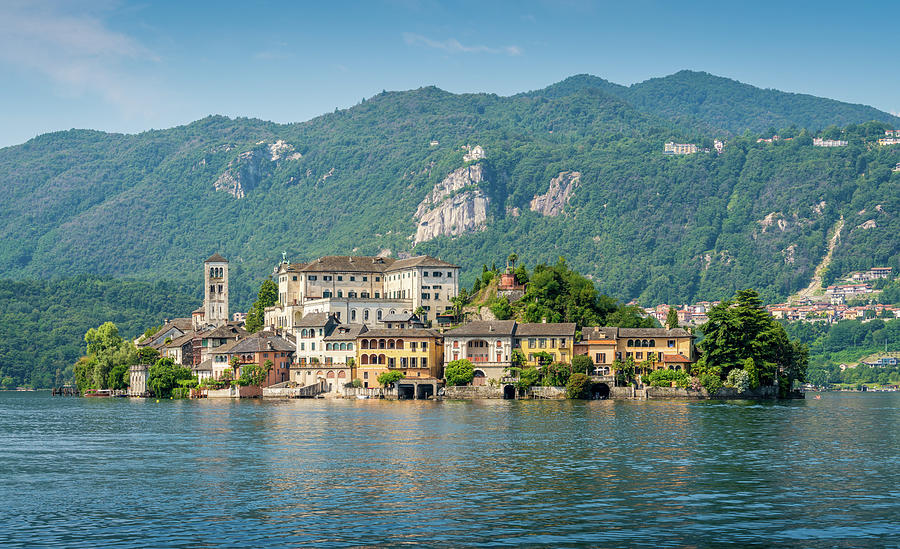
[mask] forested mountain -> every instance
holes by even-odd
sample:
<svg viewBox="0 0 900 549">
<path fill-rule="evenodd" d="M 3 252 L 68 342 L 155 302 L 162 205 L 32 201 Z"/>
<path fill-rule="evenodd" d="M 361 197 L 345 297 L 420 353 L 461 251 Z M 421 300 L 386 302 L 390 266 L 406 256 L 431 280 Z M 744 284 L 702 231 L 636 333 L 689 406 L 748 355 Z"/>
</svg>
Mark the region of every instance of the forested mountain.
<svg viewBox="0 0 900 549">
<path fill-rule="evenodd" d="M 873 143 L 887 128 L 900 127 L 899 119 L 868 107 L 756 88 L 703 73 L 684 72 L 625 88 L 591 76 L 576 76 L 542 90 L 506 97 L 487 94 L 456 95 L 431 87 L 402 92 L 384 92 L 353 107 L 302 123 L 282 125 L 255 120 L 210 117 L 182 127 L 125 135 L 79 130 L 46 134 L 0 153 L 0 278 L 58 277 L 86 273 L 200 283 L 200 263 L 214 251 L 231 259 L 233 309 L 247 309 L 258 284 L 286 250 L 291 261 L 327 254 L 428 253 L 463 265 L 468 284 L 482 267 L 515 251 L 528 265 L 565 256 L 573 268 L 592 277 L 602 292 L 625 299 L 676 302 L 727 297 L 743 287 L 757 287 L 765 299 L 778 299 L 805 285 L 824 253 L 829 232 L 843 215 L 845 223 L 833 263 L 843 270 L 899 263 L 900 174 L 890 170 L 900 159 L 900 147 L 879 147 Z M 662 143 L 671 140 L 710 145 L 713 138 L 728 138 L 725 152 L 665 157 Z M 850 146 L 829 149 L 811 146 L 811 135 L 842 137 Z M 772 125 L 789 141 L 756 144 L 757 134 Z"/>
<path fill-rule="evenodd" d="M 737 135 L 745 131 L 764 132 L 771 128 L 787 128 L 792 126 L 812 130 L 819 130 L 831 125 L 844 126 L 865 121 L 879 121 L 897 126 L 897 117 L 865 105 L 851 104 L 805 94 L 787 93 L 771 89 L 763 89 L 703 72 L 681 71 L 667 77 L 651 79 L 627 88 L 609 88 L 612 92 L 628 101 L 640 110 L 687 123 L 704 124 L 711 128 Z"/>
<path fill-rule="evenodd" d="M 165 318 L 173 318 L 190 312 L 202 301 L 201 288 L 169 282 L 153 282 L 117 279 L 83 275 L 64 280 L 22 281 L 0 280 L 0 388 L 13 388 L 24 383 L 39 387 L 57 386 L 72 379 L 72 364 L 85 353 L 84 333 L 106 321 L 116 322 L 122 336 L 132 338 L 154 326 L 159 326 Z"/>
</svg>

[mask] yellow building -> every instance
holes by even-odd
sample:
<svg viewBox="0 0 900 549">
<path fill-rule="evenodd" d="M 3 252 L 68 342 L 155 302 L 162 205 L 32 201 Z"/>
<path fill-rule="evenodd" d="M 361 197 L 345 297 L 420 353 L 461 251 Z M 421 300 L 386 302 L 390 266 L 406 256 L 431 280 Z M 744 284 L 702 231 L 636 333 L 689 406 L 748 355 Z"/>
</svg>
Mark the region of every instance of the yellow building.
<svg viewBox="0 0 900 549">
<path fill-rule="evenodd" d="M 391 329 L 369 329 L 359 334 L 356 339 L 356 362 L 353 377 L 362 381 L 364 387 L 381 387 L 377 380 L 379 375 L 390 370 L 402 371 L 406 378 L 441 378 L 443 365 L 443 340 L 441 334 L 433 330 L 420 328 L 393 328 Z"/>
<path fill-rule="evenodd" d="M 557 362 L 570 363 L 571 359 L 574 354 L 575 323 L 516 323 L 514 337 L 514 349 L 523 352 L 527 365 L 538 366 L 538 357 L 540 353 L 547 353 L 552 357 L 550 362 Z"/>
<path fill-rule="evenodd" d="M 583 331 L 582 341 L 577 345 L 577 352 L 591 357 L 594 362 L 596 375 L 613 375 L 612 365 L 615 360 L 625 360 L 630 356 L 638 366 L 648 360 L 652 362 L 652 369 L 689 370 L 691 364 L 695 361 L 694 336 L 684 329 L 648 328 L 586 327 Z"/>
</svg>

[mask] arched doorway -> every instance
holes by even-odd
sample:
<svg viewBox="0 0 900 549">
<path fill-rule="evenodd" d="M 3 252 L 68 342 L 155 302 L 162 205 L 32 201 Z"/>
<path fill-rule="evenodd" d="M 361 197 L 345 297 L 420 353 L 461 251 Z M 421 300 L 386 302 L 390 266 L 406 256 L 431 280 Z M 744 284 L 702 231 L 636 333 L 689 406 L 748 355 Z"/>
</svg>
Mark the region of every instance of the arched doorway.
<svg viewBox="0 0 900 549">
<path fill-rule="evenodd" d="M 599 400 L 603 400 L 608 399 L 610 394 L 610 390 L 609 386 L 605 383 L 597 383 L 592 386 L 592 399 Z"/>
<path fill-rule="evenodd" d="M 503 391 L 503 399 L 516 399 L 516 386 L 509 384 L 511 385 L 505 385 Z"/>
<path fill-rule="evenodd" d="M 482 370 L 474 370 L 474 377 L 472 383 L 473 386 L 482 386 L 486 385 L 487 381 L 485 374 Z"/>
</svg>

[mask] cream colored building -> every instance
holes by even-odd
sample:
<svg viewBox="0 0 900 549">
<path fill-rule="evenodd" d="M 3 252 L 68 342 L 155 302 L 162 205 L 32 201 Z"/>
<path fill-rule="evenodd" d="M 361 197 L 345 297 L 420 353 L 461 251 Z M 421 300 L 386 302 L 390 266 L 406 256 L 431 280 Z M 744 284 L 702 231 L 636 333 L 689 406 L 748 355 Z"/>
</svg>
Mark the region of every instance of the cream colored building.
<svg viewBox="0 0 900 549">
<path fill-rule="evenodd" d="M 429 256 L 420 256 L 399 260 L 383 257 L 359 256 L 325 256 L 311 262 L 291 264 L 284 262 L 275 271 L 279 287 L 279 303 L 265 311 L 265 325 L 296 333 L 297 322 L 306 314 L 326 312 L 336 315 L 341 322 L 374 324 L 380 321 L 379 315 L 410 313 L 422 307 L 422 320 L 428 322 L 452 306 L 451 300 L 458 295 L 459 267 Z"/>
</svg>

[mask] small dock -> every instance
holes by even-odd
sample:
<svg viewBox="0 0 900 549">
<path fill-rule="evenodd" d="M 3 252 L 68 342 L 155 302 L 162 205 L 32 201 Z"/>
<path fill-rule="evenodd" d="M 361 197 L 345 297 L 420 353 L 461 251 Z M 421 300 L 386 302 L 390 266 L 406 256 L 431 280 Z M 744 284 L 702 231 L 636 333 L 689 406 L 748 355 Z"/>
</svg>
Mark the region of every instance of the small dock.
<svg viewBox="0 0 900 549">
<path fill-rule="evenodd" d="M 55 387 L 51 389 L 51 395 L 54 396 L 80 396 L 80 395 L 76 387 L 66 385 L 68 386 Z"/>
</svg>

